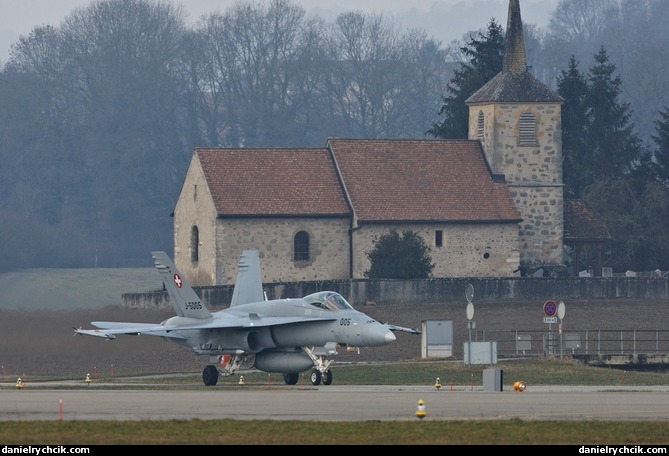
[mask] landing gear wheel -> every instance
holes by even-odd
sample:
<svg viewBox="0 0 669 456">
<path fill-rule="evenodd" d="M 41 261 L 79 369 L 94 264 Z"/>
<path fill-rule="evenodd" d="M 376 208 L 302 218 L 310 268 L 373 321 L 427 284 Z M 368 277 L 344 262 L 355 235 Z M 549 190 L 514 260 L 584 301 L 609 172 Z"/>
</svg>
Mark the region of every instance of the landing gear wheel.
<svg viewBox="0 0 669 456">
<path fill-rule="evenodd" d="M 217 384 L 218 376 L 218 371 L 215 365 L 207 365 L 203 371 L 202 377 L 205 386 L 214 386 Z"/>
<path fill-rule="evenodd" d="M 285 373 L 287 374 L 283 374 L 283 376 L 284 380 L 287 385 L 293 385 L 297 384 L 298 380 L 299 377 L 297 373 Z"/>
<path fill-rule="evenodd" d="M 333 376 L 332 372 L 328 370 L 323 374 L 322 379 L 324 385 L 329 385 L 331 384 L 333 380 Z"/>
<path fill-rule="evenodd" d="M 311 382 L 314 386 L 318 386 L 321 382 L 322 375 L 320 371 L 316 370 L 313 370 L 311 374 Z"/>
</svg>

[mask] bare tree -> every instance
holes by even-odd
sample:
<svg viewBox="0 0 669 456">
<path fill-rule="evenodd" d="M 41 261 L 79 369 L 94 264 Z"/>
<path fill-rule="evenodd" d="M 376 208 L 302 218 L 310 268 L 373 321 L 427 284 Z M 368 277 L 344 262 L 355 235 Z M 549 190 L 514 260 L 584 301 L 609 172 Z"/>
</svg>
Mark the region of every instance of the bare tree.
<svg viewBox="0 0 669 456">
<path fill-rule="evenodd" d="M 419 30 L 412 30 L 404 36 L 401 61 L 402 65 L 396 68 L 402 83 L 399 90 L 395 93 L 395 104 L 400 107 L 393 121 L 393 127 L 398 137 L 418 138 L 425 135 L 426 127 L 437 121 L 442 96 L 446 89 L 448 83 L 453 76 L 456 65 L 447 62 L 448 52 L 439 48 L 439 43 L 427 37 L 425 33 Z"/>
<path fill-rule="evenodd" d="M 634 106 L 633 120 L 641 136 L 649 142 L 654 130 L 654 123 L 661 108 L 669 103 L 669 73 L 666 69 L 666 64 L 669 60 L 669 31 L 666 26 L 669 16 L 669 2 L 661 0 L 623 0 L 618 13 L 607 22 L 606 27 L 602 34 L 602 42 L 607 44 L 610 56 L 619 69 L 622 80 L 622 98 Z"/>
<path fill-rule="evenodd" d="M 551 55 L 560 68 L 566 67 L 572 55 L 585 66 L 589 66 L 593 61 L 592 55 L 602 44 L 601 35 L 606 25 L 606 21 L 615 16 L 617 9 L 617 0 L 562 0 L 557 6 L 550 20 L 545 42 L 545 52 Z"/>
<path fill-rule="evenodd" d="M 158 241 L 159 245 L 170 245 L 172 202 L 165 200 L 180 180 L 191 152 L 191 143 L 183 134 L 182 121 L 184 88 L 179 50 L 184 31 L 183 12 L 169 3 L 152 2 L 141 0 L 109 0 L 76 9 L 63 22 L 60 29 L 59 56 L 62 67 L 58 73 L 67 86 L 68 118 L 72 119 L 68 141 L 72 150 L 69 155 L 76 157 L 72 164 L 78 178 L 68 181 L 69 194 L 63 199 L 77 207 L 81 225 L 86 227 L 95 246 L 89 246 L 90 259 L 97 248 L 99 258 L 115 262 L 121 256 L 143 256 L 139 247 Z"/>
<path fill-rule="evenodd" d="M 286 0 L 274 0 L 265 6 L 248 2 L 238 3 L 224 15 L 214 14 L 207 16 L 198 26 L 197 33 L 204 48 L 194 82 L 199 88 L 201 118 L 209 143 L 233 146 L 248 145 L 303 145 L 305 133 L 318 126 L 312 123 L 313 104 L 311 100 L 317 85 L 322 23 L 305 17 L 305 10 Z"/>
</svg>

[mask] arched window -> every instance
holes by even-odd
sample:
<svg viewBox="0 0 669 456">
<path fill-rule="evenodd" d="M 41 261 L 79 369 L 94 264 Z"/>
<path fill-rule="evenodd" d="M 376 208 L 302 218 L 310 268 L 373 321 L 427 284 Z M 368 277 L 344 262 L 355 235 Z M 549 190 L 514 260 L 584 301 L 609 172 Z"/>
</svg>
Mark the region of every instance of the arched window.
<svg viewBox="0 0 669 456">
<path fill-rule="evenodd" d="M 478 114 L 477 127 L 477 139 L 481 141 L 483 141 L 484 137 L 484 113 L 480 110 Z"/>
<path fill-rule="evenodd" d="M 305 231 L 300 231 L 295 234 L 294 241 L 294 261 L 309 261 L 310 257 L 309 234 Z"/>
<path fill-rule="evenodd" d="M 190 244 L 191 256 L 191 262 L 199 262 L 199 231 L 197 226 L 193 226 L 191 232 L 191 240 Z"/>
<path fill-rule="evenodd" d="M 530 111 L 526 111 L 521 114 L 519 122 L 519 139 L 518 144 L 521 146 L 534 146 L 537 144 L 536 127 L 536 118 L 534 114 Z"/>
</svg>

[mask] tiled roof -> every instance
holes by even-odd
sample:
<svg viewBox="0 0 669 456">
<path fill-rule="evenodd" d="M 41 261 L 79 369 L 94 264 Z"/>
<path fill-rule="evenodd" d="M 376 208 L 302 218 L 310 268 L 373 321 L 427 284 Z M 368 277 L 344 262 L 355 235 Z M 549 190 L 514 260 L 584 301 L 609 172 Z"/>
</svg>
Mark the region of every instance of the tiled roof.
<svg viewBox="0 0 669 456">
<path fill-rule="evenodd" d="M 346 216 L 351 214 L 327 149 L 308 149 L 199 148 L 195 150 L 203 169 L 219 216 L 255 216 L 259 215 L 282 216 Z"/>
<path fill-rule="evenodd" d="M 563 98 L 552 90 L 528 71 L 518 74 L 503 71 L 499 73 L 466 100 L 466 104 L 472 104 L 496 102 L 516 103 L 517 102 L 550 102 L 559 103 L 563 102 Z"/>
<path fill-rule="evenodd" d="M 479 141 L 465 140 L 329 139 L 327 146 L 332 150 L 356 214 L 360 222 L 391 221 L 503 222 L 516 223 L 520 221 L 520 216 L 510 196 L 505 183 L 495 182 L 487 165 Z"/>
<path fill-rule="evenodd" d="M 613 240 L 603 219 L 584 200 L 564 200 L 564 240 L 566 244 L 605 242 Z"/>
<path fill-rule="evenodd" d="M 512 223 L 520 222 L 520 215 L 510 197 L 506 184 L 494 180 L 484 158 L 479 142 L 466 140 L 389 140 L 367 139 L 330 139 L 325 149 L 295 149 L 199 148 L 194 151 L 201 164 L 219 216 L 346 216 L 351 214 L 344 191 L 335 171 L 335 165 L 328 149 L 332 151 L 359 222 L 388 222 L 417 221 Z"/>
</svg>

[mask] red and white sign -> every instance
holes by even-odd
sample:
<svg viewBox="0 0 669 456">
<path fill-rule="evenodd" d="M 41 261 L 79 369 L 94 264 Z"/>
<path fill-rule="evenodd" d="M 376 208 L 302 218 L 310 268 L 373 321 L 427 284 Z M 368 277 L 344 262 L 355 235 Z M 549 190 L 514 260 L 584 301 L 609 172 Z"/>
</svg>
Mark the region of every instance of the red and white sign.
<svg viewBox="0 0 669 456">
<path fill-rule="evenodd" d="M 556 315 L 557 311 L 557 306 L 555 302 L 551 300 L 547 300 L 549 301 L 546 301 L 543 307 L 544 312 L 546 316 L 550 317 L 554 317 Z"/>
</svg>

